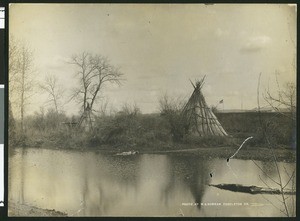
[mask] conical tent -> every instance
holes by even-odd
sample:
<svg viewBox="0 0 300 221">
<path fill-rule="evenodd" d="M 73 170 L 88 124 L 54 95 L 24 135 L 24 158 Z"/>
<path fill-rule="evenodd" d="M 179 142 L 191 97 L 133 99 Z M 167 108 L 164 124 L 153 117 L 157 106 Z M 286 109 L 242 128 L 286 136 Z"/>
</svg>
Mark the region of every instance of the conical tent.
<svg viewBox="0 0 300 221">
<path fill-rule="evenodd" d="M 211 110 L 207 105 L 204 97 L 201 91 L 202 85 L 203 87 L 205 76 L 200 81 L 196 81 L 195 85 L 191 82 L 194 88 L 194 90 L 186 105 L 184 107 L 181 113 L 185 123 L 185 129 L 189 131 L 193 134 L 196 134 L 202 137 L 207 136 L 226 136 L 228 135 L 220 123 L 217 118 Z"/>
</svg>

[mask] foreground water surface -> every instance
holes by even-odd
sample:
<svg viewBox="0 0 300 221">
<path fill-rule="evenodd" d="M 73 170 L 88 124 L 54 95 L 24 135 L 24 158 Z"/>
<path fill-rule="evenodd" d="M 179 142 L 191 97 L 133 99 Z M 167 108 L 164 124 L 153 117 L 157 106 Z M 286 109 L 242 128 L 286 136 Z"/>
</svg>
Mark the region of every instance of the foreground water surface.
<svg viewBox="0 0 300 221">
<path fill-rule="evenodd" d="M 130 156 L 118 156 L 110 154 L 101 154 L 93 152 L 84 152 L 30 148 L 26 149 L 18 148 L 9 158 L 9 201 L 25 204 L 46 209 L 53 209 L 66 213 L 70 216 L 207 216 L 211 217 L 218 216 L 285 216 L 280 210 L 284 208 L 279 195 L 238 193 L 220 189 L 207 185 L 212 184 L 228 183 L 279 188 L 271 179 L 278 180 L 278 175 L 274 163 L 257 161 L 232 159 L 227 163 L 226 159 L 203 159 L 199 157 L 189 157 L 153 154 L 142 154 Z M 279 166 L 283 184 L 287 183 L 295 168 L 295 164 L 280 162 Z M 288 196 L 287 202 L 289 211 L 291 214 L 295 208 L 295 196 Z M 293 188 L 296 184 L 290 181 L 286 188 Z"/>
</svg>

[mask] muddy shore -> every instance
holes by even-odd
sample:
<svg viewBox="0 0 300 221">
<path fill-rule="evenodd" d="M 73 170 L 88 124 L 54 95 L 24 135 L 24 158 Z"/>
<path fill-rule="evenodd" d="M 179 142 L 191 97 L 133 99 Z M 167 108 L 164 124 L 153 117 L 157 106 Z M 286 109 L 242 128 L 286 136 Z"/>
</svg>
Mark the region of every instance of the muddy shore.
<svg viewBox="0 0 300 221">
<path fill-rule="evenodd" d="M 148 149 L 142 150 L 138 150 L 139 154 L 164 154 L 180 156 L 189 157 L 187 156 L 193 157 L 197 157 L 205 159 L 220 158 L 225 160 L 229 158 L 237 151 L 238 147 L 198 147 L 192 146 L 194 147 L 181 149 L 177 147 L 173 149 L 159 151 L 147 150 Z M 271 149 L 267 147 L 243 147 L 234 157 L 234 159 L 252 160 L 269 161 L 274 161 L 273 152 L 278 162 L 285 162 L 292 163 L 296 162 L 296 150 L 289 148 L 275 148 Z M 89 150 L 101 154 L 115 154 L 124 152 L 128 151 L 128 150 L 106 149 L 99 149 L 95 150 Z M 133 148 L 129 150 L 135 151 L 138 149 Z M 85 149 L 81 149 L 82 152 L 86 151 Z"/>
<path fill-rule="evenodd" d="M 138 151 L 139 154 L 168 154 L 189 157 L 187 156 L 196 157 L 207 159 L 216 158 L 227 159 L 233 155 L 238 149 L 238 147 L 229 146 L 207 147 L 200 147 L 196 145 L 189 145 L 179 144 L 177 145 L 173 145 L 170 147 L 165 147 L 160 150 L 156 150 L 152 147 L 141 149 L 137 147 L 123 148 L 117 148 L 109 146 L 102 146 L 90 148 L 68 148 L 46 147 L 30 147 L 37 149 L 51 149 L 65 151 L 92 152 L 100 154 L 104 154 L 115 155 L 119 153 L 130 151 Z M 276 160 L 279 162 L 296 163 L 296 149 L 291 148 L 286 146 L 273 148 L 263 147 L 244 146 L 234 157 L 234 159 L 252 160 L 269 161 L 274 161 L 274 155 L 276 156 Z M 22 147 L 16 147 L 17 150 Z M 24 150 L 28 149 L 26 147 Z"/>
<path fill-rule="evenodd" d="M 46 216 L 55 217 L 66 217 L 67 215 L 68 214 L 59 211 L 46 209 L 43 209 L 36 207 L 24 204 L 22 204 L 14 202 L 9 202 L 8 216 L 35 217 L 48 217 Z"/>
</svg>

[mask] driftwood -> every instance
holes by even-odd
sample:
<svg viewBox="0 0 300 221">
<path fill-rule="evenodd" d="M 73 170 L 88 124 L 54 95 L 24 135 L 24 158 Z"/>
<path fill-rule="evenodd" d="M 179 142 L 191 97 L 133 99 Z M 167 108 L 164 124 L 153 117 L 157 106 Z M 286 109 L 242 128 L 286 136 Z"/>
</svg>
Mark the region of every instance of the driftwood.
<svg viewBox="0 0 300 221">
<path fill-rule="evenodd" d="M 130 151 L 126 152 L 118 153 L 115 155 L 126 156 L 131 155 L 135 155 L 139 153 L 138 151 Z"/>
<path fill-rule="evenodd" d="M 239 192 L 253 194 L 281 194 L 281 192 L 279 189 L 267 188 L 255 186 L 247 186 L 236 184 L 209 184 L 207 185 L 215 187 L 217 188 L 231 191 L 235 192 Z M 296 191 L 290 190 L 284 190 L 284 194 L 291 195 L 296 194 Z"/>
</svg>

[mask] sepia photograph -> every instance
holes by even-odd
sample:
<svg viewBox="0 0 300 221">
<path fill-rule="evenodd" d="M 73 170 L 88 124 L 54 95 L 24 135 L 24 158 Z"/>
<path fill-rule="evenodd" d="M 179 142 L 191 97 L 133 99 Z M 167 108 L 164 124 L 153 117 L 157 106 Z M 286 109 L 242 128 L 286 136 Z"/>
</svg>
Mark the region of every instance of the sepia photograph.
<svg viewBox="0 0 300 221">
<path fill-rule="evenodd" d="M 8 130 L 8 217 L 234 217 L 296 217 L 296 108 L 297 4 L 80 4 L 29 4 L 13 3 L 9 5 Z"/>
</svg>

